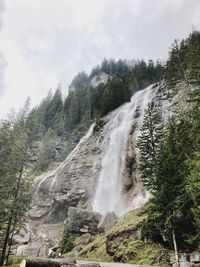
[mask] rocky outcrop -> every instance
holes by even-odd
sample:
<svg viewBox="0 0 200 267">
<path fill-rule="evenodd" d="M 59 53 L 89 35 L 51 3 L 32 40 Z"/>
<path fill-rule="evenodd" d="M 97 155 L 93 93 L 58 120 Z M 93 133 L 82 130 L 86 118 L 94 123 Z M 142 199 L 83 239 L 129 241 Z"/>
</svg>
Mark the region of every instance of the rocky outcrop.
<svg viewBox="0 0 200 267">
<path fill-rule="evenodd" d="M 113 131 L 113 126 L 110 122 L 116 120 L 116 127 L 121 115 L 126 109 L 122 108 L 128 105 L 136 110 L 131 118 L 132 124 L 125 141 L 126 148 L 125 151 L 125 160 L 121 172 L 122 172 L 120 184 L 121 200 L 121 209 L 124 213 L 136 205 L 133 200 L 149 199 L 144 191 L 138 175 L 137 168 L 139 154 L 136 144 L 136 140 L 140 129 L 144 110 L 141 110 L 139 101 L 136 107 L 128 103 L 114 111 L 94 125 L 92 125 L 87 134 L 83 137 L 79 143 L 62 164 L 56 169 L 39 177 L 36 182 L 35 196 L 30 213 L 30 220 L 35 222 L 52 223 L 62 223 L 66 218 L 69 207 L 75 207 L 85 209 L 90 209 L 94 208 L 93 202 L 97 188 L 100 173 L 103 167 L 102 159 L 105 154 L 105 150 L 110 137 L 108 131 Z M 164 118 L 170 111 L 170 101 L 164 95 L 163 85 L 157 85 L 152 89 L 152 96 L 148 99 L 152 98 L 156 101 L 161 114 Z M 111 179 L 112 170 L 107 179 Z M 104 199 L 105 195 L 99 197 Z M 119 147 L 119 152 L 121 151 Z"/>
<path fill-rule="evenodd" d="M 117 163 L 121 164 L 120 175 L 120 179 L 116 187 L 118 194 L 117 199 L 121 215 L 132 209 L 141 206 L 144 202 L 148 200 L 149 196 L 145 191 L 140 181 L 137 169 L 139 154 L 138 149 L 136 145 L 137 137 L 139 133 L 145 108 L 150 100 L 154 99 L 161 117 L 164 120 L 176 110 L 179 97 L 185 102 L 184 93 L 184 89 L 181 96 L 179 87 L 176 94 L 169 97 L 169 91 L 165 92 L 165 88 L 164 84 L 157 84 L 148 89 L 151 95 L 144 94 L 140 91 L 140 98 L 137 98 L 137 102 L 133 102 L 127 103 L 112 112 L 91 126 L 89 130 L 62 164 L 56 169 L 41 176 L 36 180 L 35 187 L 35 196 L 29 214 L 29 225 L 36 227 L 39 223 L 47 226 L 55 224 L 62 225 L 66 218 L 70 207 L 74 207 L 78 210 L 92 210 L 95 196 L 99 182 L 101 172 L 105 165 L 104 160 L 107 146 L 113 137 L 111 133 L 115 130 L 116 143 L 124 132 L 124 127 L 127 127 L 125 119 L 125 124 L 120 124 L 125 115 L 129 115 L 127 122 L 131 123 L 124 140 L 119 145 L 117 152 L 119 154 L 123 150 L 123 157 L 119 158 Z M 100 228 L 108 229 L 117 219 L 111 216 L 109 220 L 105 217 Z M 110 172 L 104 176 L 106 182 L 112 181 L 112 176 L 114 171 L 111 163 L 110 165 Z M 106 199 L 105 194 L 100 192 L 99 199 L 104 201 L 106 207 L 110 204 Z M 80 227 L 78 231 L 87 232 L 95 232 L 96 228 L 92 230 L 88 230 L 86 226 Z M 104 184 L 104 190 L 108 195 L 112 193 L 108 187 Z M 41 238 L 42 232 L 37 230 L 34 237 Z M 109 156 L 112 162 L 112 157 L 116 152 L 111 149 Z M 88 216 L 84 212 L 80 214 L 85 218 Z M 121 127 L 119 132 L 115 127 Z M 125 146 L 125 149 L 121 149 L 121 145 Z M 147 96 L 147 100 L 142 98 Z M 77 212 L 76 216 L 81 215 Z M 115 119 L 115 123 L 111 122 Z"/>
<path fill-rule="evenodd" d="M 101 73 L 98 75 L 97 75 L 93 78 L 92 79 L 90 83 L 91 83 L 91 86 L 96 87 L 100 85 L 101 84 L 106 84 L 109 78 L 110 78 L 111 80 L 112 76 L 107 74 L 103 72 Z"/>
<path fill-rule="evenodd" d="M 65 223 L 68 223 L 70 226 L 70 230 L 73 234 L 80 235 L 80 234 L 89 233 L 94 235 L 98 233 L 99 232 L 98 227 L 101 217 L 102 216 L 98 213 L 76 208 L 70 207 L 68 211 L 68 216 Z"/>
<path fill-rule="evenodd" d="M 61 240 L 64 228 L 64 224 L 45 224 L 34 222 L 28 222 L 27 225 L 27 232 L 24 238 L 23 234 L 19 240 L 19 236 L 16 240 L 20 245 L 18 245 L 16 253 L 19 256 L 30 256 L 39 257 L 48 256 L 51 248 L 58 246 Z M 25 242 L 24 243 L 21 241 L 25 240 Z"/>
<path fill-rule="evenodd" d="M 55 170 L 39 177 L 36 182 L 35 197 L 29 214 L 32 221 L 38 221 L 46 223 L 51 223 L 64 222 L 67 216 L 67 212 L 70 207 L 90 208 L 91 200 L 94 194 L 95 186 L 100 169 L 101 137 L 101 131 L 95 131 L 91 134 L 93 127 L 88 132 L 79 143 L 62 164 Z"/>
<path fill-rule="evenodd" d="M 28 226 L 32 237 L 27 244 L 18 242 L 24 247 L 18 250 L 18 254 L 29 255 L 30 245 L 32 246 L 33 256 L 37 254 L 40 247 L 39 255 L 46 254 L 48 250 L 44 241 L 46 237 L 51 240 L 48 248 L 57 246 L 62 235 L 63 223 L 69 213 L 69 217 L 74 223 L 74 231 L 80 234 L 88 233 L 95 234 L 96 232 L 109 229 L 117 221 L 117 217 L 111 212 L 114 210 L 107 210 L 101 220 L 98 214 L 94 216 L 89 213 L 94 207 L 94 200 L 100 178 L 101 171 L 105 168 L 105 160 L 106 150 L 113 137 L 110 133 L 115 132 L 115 143 L 119 144 L 117 152 L 111 149 L 108 157 L 112 163 L 112 158 L 115 153 L 124 154 L 116 161 L 120 166 L 120 178 L 115 185 L 118 192 L 117 199 L 120 211 L 120 216 L 132 209 L 140 206 L 149 199 L 149 195 L 144 189 L 140 181 L 137 169 L 139 154 L 136 144 L 142 121 L 144 110 L 148 102 L 154 99 L 162 120 L 165 121 L 169 115 L 176 111 L 182 100 L 181 106 L 186 106 L 187 101 L 185 92 L 187 89 L 185 85 L 178 85 L 175 95 L 168 96 L 169 90 L 166 94 L 164 84 L 157 84 L 148 89 L 151 95 L 141 93 L 136 102 L 127 103 L 112 112 L 91 126 L 89 130 L 74 149 L 60 166 L 56 169 L 43 175 L 36 180 L 34 199 L 29 214 Z M 113 181 L 112 164 L 106 164 L 111 168 L 109 173 L 105 171 L 104 180 L 104 187 L 98 196 L 98 200 L 103 201 L 106 208 L 110 204 L 105 194 L 109 196 L 112 192 L 109 183 Z M 125 131 L 125 127 L 127 134 L 120 145 L 119 140 Z M 130 127 L 127 128 L 126 122 L 131 123 Z M 123 120 L 125 116 L 129 116 L 128 120 Z M 148 99 L 143 99 L 146 95 Z M 56 224 L 60 232 L 57 231 Z M 48 237 L 51 232 L 52 237 Z"/>
<path fill-rule="evenodd" d="M 168 251 L 164 249 L 158 244 L 153 243 L 149 242 L 144 242 L 141 237 L 141 226 L 147 217 L 147 211 L 145 206 L 141 208 L 127 213 L 124 217 L 119 219 L 118 223 L 107 232 L 97 236 L 91 243 L 86 246 L 82 246 L 82 251 L 80 251 L 78 255 L 86 259 L 96 258 L 100 261 L 107 259 L 111 262 L 117 261 L 122 263 L 131 262 L 135 264 L 145 264 L 158 266 L 162 266 L 167 265 L 168 257 L 169 259 Z"/>
<path fill-rule="evenodd" d="M 102 216 L 100 221 L 98 225 L 98 228 L 100 232 L 105 232 L 109 230 L 111 228 L 118 222 L 118 218 L 114 212 L 110 212 L 106 214 L 107 215 Z"/>
</svg>

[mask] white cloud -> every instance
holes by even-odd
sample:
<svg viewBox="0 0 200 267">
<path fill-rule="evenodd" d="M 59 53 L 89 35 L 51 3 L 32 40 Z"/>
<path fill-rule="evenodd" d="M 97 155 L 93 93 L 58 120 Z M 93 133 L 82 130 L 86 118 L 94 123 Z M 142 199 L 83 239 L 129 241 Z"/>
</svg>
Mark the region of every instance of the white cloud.
<svg viewBox="0 0 200 267">
<path fill-rule="evenodd" d="M 5 87 L 5 71 L 7 63 L 3 54 L 0 51 L 0 99 L 3 93 L 4 93 Z"/>
<path fill-rule="evenodd" d="M 4 12 L 2 31 L 0 35 L 0 49 L 6 58 L 7 64 L 5 79 L 6 85 L 6 90 L 4 97 L 0 99 L 0 116 L 4 115 L 12 106 L 16 108 L 22 106 L 27 96 L 31 96 L 33 104 L 37 104 L 50 88 L 55 88 L 60 81 L 65 94 L 67 90 L 67 85 L 78 71 L 84 70 L 89 71 L 95 65 L 101 62 L 104 57 L 111 58 L 154 58 L 165 58 L 173 39 L 186 37 L 193 27 L 199 29 L 200 19 L 198 12 L 200 8 L 200 1 L 196 0 L 151 0 L 74 0 L 14 0 L 7 0 L 6 12 Z M 0 67 L 0 82 L 4 75 Z"/>
<path fill-rule="evenodd" d="M 4 93 L 5 85 L 5 75 L 6 61 L 4 56 L 2 52 L 0 50 L 0 97 L 1 99 L 1 95 Z M 2 16 L 5 9 L 4 1 L 0 0 L 0 30 L 1 32 L 2 24 Z"/>
<path fill-rule="evenodd" d="M 43 52 L 47 49 L 46 45 L 42 39 L 35 36 L 31 36 L 28 41 L 28 44 L 27 45 L 30 50 L 34 52 L 34 51 L 37 52 Z"/>
</svg>

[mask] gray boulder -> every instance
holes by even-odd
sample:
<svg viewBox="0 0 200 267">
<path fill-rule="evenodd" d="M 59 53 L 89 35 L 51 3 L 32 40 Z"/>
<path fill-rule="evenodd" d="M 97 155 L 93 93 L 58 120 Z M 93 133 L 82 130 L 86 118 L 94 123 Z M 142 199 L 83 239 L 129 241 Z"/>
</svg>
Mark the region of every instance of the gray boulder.
<svg viewBox="0 0 200 267">
<path fill-rule="evenodd" d="M 48 248 L 43 245 L 44 244 L 39 244 L 36 242 L 32 242 L 32 243 L 24 245 L 22 245 L 18 246 L 16 255 L 19 256 L 25 256 L 27 257 L 32 256 L 36 257 L 41 256 L 47 256 L 48 252 Z"/>
<path fill-rule="evenodd" d="M 104 232 L 108 230 L 118 222 L 118 218 L 116 214 L 113 212 L 111 212 L 107 213 L 104 217 L 103 215 L 98 225 L 98 227 L 99 231 Z"/>
<path fill-rule="evenodd" d="M 69 257 L 77 257 L 82 250 L 82 246 L 77 246 L 73 248 L 68 254 Z"/>
<path fill-rule="evenodd" d="M 70 224 L 70 228 L 72 233 L 80 235 L 81 234 L 89 233 L 95 235 L 93 234 L 97 234 L 99 232 L 98 227 L 99 221 L 100 223 L 101 216 L 99 213 L 85 210 L 77 208 L 71 207 L 70 207 L 68 211 L 68 216 L 66 222 Z"/>
</svg>

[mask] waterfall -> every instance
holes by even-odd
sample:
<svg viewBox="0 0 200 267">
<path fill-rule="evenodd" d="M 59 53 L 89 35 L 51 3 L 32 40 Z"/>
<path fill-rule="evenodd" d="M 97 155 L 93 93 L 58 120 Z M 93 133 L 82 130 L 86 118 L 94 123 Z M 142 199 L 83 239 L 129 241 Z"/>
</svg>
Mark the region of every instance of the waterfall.
<svg viewBox="0 0 200 267">
<path fill-rule="evenodd" d="M 85 136 L 83 136 L 79 142 L 75 147 L 70 153 L 67 157 L 60 165 L 56 170 L 54 178 L 52 181 L 50 191 L 53 191 L 54 186 L 57 180 L 57 176 L 59 172 L 60 171 L 62 170 L 64 166 L 74 158 L 82 143 L 84 143 L 91 135 L 92 134 L 95 123 L 93 123 L 90 127 Z"/>
<path fill-rule="evenodd" d="M 93 204 L 93 210 L 103 214 L 114 211 L 119 216 L 122 212 L 120 209 L 120 202 L 122 195 L 122 180 L 121 180 L 125 162 L 128 137 L 135 118 L 139 119 L 139 127 L 141 126 L 143 117 L 144 111 L 147 106 L 148 102 L 150 102 L 152 98 L 152 86 L 146 87 L 146 89 L 136 92 L 131 99 L 131 102 L 125 104 L 113 112 L 105 130 L 105 134 L 102 151 L 102 155 L 101 170 L 94 199 Z"/>
<path fill-rule="evenodd" d="M 66 158 L 57 168 L 52 171 L 51 171 L 46 174 L 39 177 L 37 182 L 36 191 L 35 189 L 36 194 L 38 194 L 43 183 L 45 183 L 47 179 L 52 179 L 52 180 L 49 186 L 49 192 L 53 192 L 54 190 L 54 186 L 57 180 L 58 173 L 62 170 L 65 165 L 75 157 L 78 150 L 82 143 L 84 143 L 91 135 L 92 134 L 95 123 L 93 123 L 90 127 L 86 134 L 81 138 L 79 142 Z"/>
</svg>

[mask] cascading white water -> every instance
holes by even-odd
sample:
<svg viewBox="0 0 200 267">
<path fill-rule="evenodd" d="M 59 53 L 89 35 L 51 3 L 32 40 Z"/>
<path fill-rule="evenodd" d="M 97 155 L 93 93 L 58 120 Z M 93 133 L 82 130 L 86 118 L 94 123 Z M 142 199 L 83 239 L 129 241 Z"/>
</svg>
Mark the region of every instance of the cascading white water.
<svg viewBox="0 0 200 267">
<path fill-rule="evenodd" d="M 95 123 L 93 123 L 90 127 L 86 134 L 86 135 L 83 136 L 79 142 L 66 158 L 55 170 L 49 172 L 44 176 L 39 177 L 38 182 L 36 188 L 36 194 L 38 194 L 41 187 L 44 182 L 48 179 L 53 178 L 50 184 L 49 189 L 50 192 L 54 191 L 54 186 L 56 182 L 58 173 L 62 170 L 65 165 L 75 156 L 78 150 L 82 143 L 84 143 L 91 135 L 92 134 Z"/>
<path fill-rule="evenodd" d="M 103 214 L 114 211 L 117 215 L 121 214 L 120 206 L 120 202 L 122 195 L 122 174 L 123 172 L 126 154 L 127 142 L 130 130 L 133 123 L 134 117 L 137 117 L 138 110 L 139 108 L 140 115 L 139 119 L 141 123 L 142 121 L 144 111 L 147 106 L 148 102 L 150 102 L 152 98 L 152 86 L 146 87 L 146 89 L 136 92 L 131 99 L 131 102 L 125 104 L 113 112 L 112 117 L 106 127 L 105 132 L 106 134 L 104 140 L 103 146 L 102 157 L 101 170 L 95 195 L 93 203 L 93 210 Z"/>
<path fill-rule="evenodd" d="M 60 165 L 57 169 L 53 180 L 52 181 L 50 191 L 52 191 L 57 180 L 57 175 L 69 161 L 73 160 L 72 159 L 76 154 L 81 144 L 85 142 L 91 135 L 92 134 L 95 123 L 93 123 L 90 127 L 85 136 L 83 136 L 79 142 L 75 147 L 70 153 L 64 161 L 64 162 L 60 164 Z"/>
</svg>

